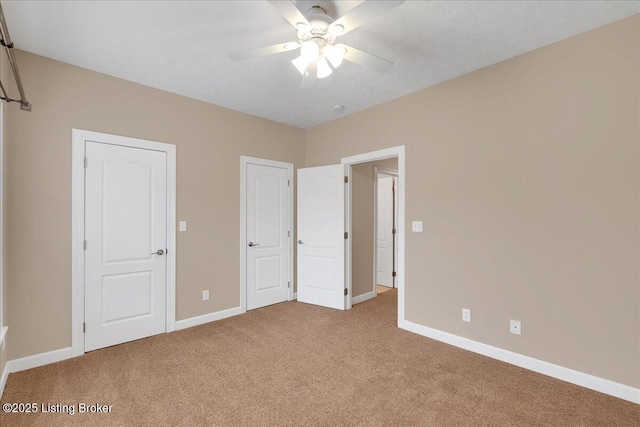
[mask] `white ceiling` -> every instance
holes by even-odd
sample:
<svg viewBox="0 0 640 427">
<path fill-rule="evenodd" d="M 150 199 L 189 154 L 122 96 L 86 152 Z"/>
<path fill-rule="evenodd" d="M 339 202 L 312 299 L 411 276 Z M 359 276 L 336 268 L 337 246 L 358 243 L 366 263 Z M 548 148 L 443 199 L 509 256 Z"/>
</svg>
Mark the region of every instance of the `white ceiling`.
<svg viewBox="0 0 640 427">
<path fill-rule="evenodd" d="M 301 76 L 289 61 L 298 55 L 295 51 L 236 63 L 227 58 L 230 52 L 295 40 L 294 28 L 266 1 L 131 1 L 21 2 L 2 1 L 11 35 L 17 48 L 86 68 L 301 128 L 308 128 L 384 102 L 640 12 L 640 1 L 409 1 L 342 37 L 339 41 L 395 62 L 394 68 L 383 76 L 346 61 L 329 77 L 319 81 L 314 89 L 300 89 Z M 295 2 L 303 12 L 315 3 L 324 6 L 330 14 L 342 15 L 362 2 L 301 0 Z M 343 113 L 335 113 L 332 108 L 336 103 L 345 105 Z M 30 86 L 27 80 L 24 87 L 28 96 Z"/>
</svg>

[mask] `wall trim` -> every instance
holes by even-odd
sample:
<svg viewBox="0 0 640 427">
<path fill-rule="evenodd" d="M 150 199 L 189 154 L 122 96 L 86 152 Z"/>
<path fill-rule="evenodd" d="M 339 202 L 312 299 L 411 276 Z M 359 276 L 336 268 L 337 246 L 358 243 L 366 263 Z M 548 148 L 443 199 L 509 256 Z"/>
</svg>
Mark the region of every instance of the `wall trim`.
<svg viewBox="0 0 640 427">
<path fill-rule="evenodd" d="M 175 331 L 176 297 L 176 167 L 176 145 L 77 129 L 72 129 L 72 281 L 71 336 L 73 356 L 84 355 L 85 343 L 83 330 L 84 314 L 84 250 L 83 250 L 85 214 L 84 204 L 85 178 L 84 160 L 85 154 L 85 141 L 94 141 L 129 147 L 146 149 L 164 152 L 167 154 L 167 250 L 165 332 Z"/>
<path fill-rule="evenodd" d="M 74 357 L 72 346 L 60 349 L 16 359 L 7 361 L 0 380 L 0 397 L 2 396 L 9 374 L 46 365 L 62 361 Z"/>
<path fill-rule="evenodd" d="M 0 378 L 0 398 L 1 400 L 5 387 L 6 383 L 8 379 L 9 373 L 9 369 L 8 362 L 7 362 L 2 372 L 2 374 Z"/>
<path fill-rule="evenodd" d="M 479 342 L 405 320 L 401 328 L 414 333 L 479 354 L 517 366 L 564 381 L 609 395 L 638 404 L 640 404 L 640 389 L 561 366 Z"/>
<path fill-rule="evenodd" d="M 17 359 L 7 361 L 6 366 L 9 366 L 9 373 L 13 373 L 62 361 L 73 357 L 72 346 L 60 349 L 37 354 Z"/>
<path fill-rule="evenodd" d="M 180 330 L 204 324 L 234 316 L 245 313 L 244 312 L 241 306 L 233 308 L 215 312 L 193 317 L 186 319 L 180 320 L 176 322 L 176 330 Z"/>
<path fill-rule="evenodd" d="M 352 300 L 352 304 L 357 304 L 374 298 L 377 296 L 377 292 L 374 290 L 358 296 L 353 297 Z"/>
<path fill-rule="evenodd" d="M 297 300 L 297 292 L 294 292 L 293 295 L 293 300 Z"/>
</svg>

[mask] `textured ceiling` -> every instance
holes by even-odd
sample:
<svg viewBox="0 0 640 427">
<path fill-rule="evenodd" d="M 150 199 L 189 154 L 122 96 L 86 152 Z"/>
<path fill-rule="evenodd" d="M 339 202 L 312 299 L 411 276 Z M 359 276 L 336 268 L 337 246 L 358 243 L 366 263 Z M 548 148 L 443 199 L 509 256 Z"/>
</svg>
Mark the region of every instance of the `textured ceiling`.
<svg viewBox="0 0 640 427">
<path fill-rule="evenodd" d="M 387 74 L 381 75 L 346 61 L 329 77 L 318 81 L 316 87 L 303 90 L 300 86 L 301 76 L 289 62 L 298 55 L 296 51 L 235 63 L 228 58 L 230 52 L 295 40 L 295 31 L 267 1 L 220 1 L 200 2 L 139 1 L 117 2 L 97 1 L 57 2 L 2 1 L 8 25 L 17 48 L 82 67 L 301 128 L 307 128 L 384 102 L 631 15 L 640 12 L 640 3 L 636 1 L 467 1 L 409 1 L 342 37 L 339 41 L 395 62 L 395 67 Z M 304 11 L 316 4 L 324 6 L 330 14 L 342 15 L 362 1 L 305 1 L 294 2 Z M 331 107 L 341 103 L 346 107 L 342 113 L 335 113 Z M 29 84 L 26 80 L 25 87 L 28 96 Z"/>
</svg>

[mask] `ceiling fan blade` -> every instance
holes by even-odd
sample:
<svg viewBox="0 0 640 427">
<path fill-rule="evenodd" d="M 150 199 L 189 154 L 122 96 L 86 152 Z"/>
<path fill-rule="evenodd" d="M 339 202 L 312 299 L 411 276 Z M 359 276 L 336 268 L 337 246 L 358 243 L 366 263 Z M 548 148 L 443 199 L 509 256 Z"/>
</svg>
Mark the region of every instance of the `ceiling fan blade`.
<svg viewBox="0 0 640 427">
<path fill-rule="evenodd" d="M 311 28 L 311 25 L 303 14 L 290 0 L 282 1 L 269 1 L 270 4 L 292 25 L 298 29 L 297 24 L 301 23 L 306 25 L 308 29 Z"/>
<path fill-rule="evenodd" d="M 373 1 L 369 0 L 359 5 L 340 18 L 333 22 L 330 26 L 330 31 L 335 35 L 342 35 L 349 32 L 382 14 L 387 12 L 404 3 L 406 1 Z"/>
<path fill-rule="evenodd" d="M 229 54 L 230 59 L 234 61 L 243 61 L 252 58 L 270 55 L 288 51 L 294 50 L 300 47 L 300 44 L 297 42 L 291 42 L 287 43 L 283 43 L 264 47 L 251 49 L 233 53 Z"/>
<path fill-rule="evenodd" d="M 344 44 L 339 44 L 335 46 L 345 47 L 344 59 L 360 65 L 379 73 L 386 73 L 393 67 L 394 63 L 376 56 Z"/>
<path fill-rule="evenodd" d="M 303 76 L 301 87 L 303 90 L 307 90 L 311 89 L 316 86 L 317 76 L 317 66 L 316 62 L 310 62 Z"/>
</svg>

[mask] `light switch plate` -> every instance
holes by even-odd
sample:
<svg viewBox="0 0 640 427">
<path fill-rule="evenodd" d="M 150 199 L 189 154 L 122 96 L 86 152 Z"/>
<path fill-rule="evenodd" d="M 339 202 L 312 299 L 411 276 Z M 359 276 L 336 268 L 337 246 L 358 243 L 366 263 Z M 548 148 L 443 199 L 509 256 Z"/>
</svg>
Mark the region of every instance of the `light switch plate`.
<svg viewBox="0 0 640 427">
<path fill-rule="evenodd" d="M 182 232 L 186 232 L 187 230 L 187 221 L 179 221 L 179 231 Z"/>
<path fill-rule="evenodd" d="M 202 294 L 202 300 L 205 301 L 209 300 L 209 290 L 204 290 Z"/>
<path fill-rule="evenodd" d="M 421 221 L 412 221 L 412 232 L 422 232 L 423 230 L 423 222 Z"/>
</svg>

